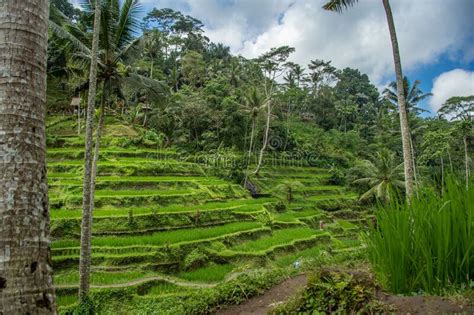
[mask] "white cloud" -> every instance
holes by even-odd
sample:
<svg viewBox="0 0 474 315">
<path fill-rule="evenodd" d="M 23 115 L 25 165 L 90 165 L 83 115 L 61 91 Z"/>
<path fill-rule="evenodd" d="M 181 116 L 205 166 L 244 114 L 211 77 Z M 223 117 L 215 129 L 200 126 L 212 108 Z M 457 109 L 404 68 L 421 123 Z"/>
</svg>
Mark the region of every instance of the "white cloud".
<svg viewBox="0 0 474 315">
<path fill-rule="evenodd" d="M 440 108 L 445 101 L 451 97 L 456 96 L 465 96 L 474 95 L 474 71 L 468 71 L 460 69 L 456 69 L 451 71 L 445 72 L 440 75 L 434 79 L 433 84 L 433 88 L 431 92 L 433 95 L 430 99 L 429 103 L 432 110 L 435 112 Z"/>
<path fill-rule="evenodd" d="M 304 64 L 315 58 L 333 60 L 333 64 L 338 67 L 355 67 L 368 74 L 375 83 L 379 85 L 392 78 L 393 64 L 391 47 L 384 9 L 380 1 L 363 1 L 341 15 L 321 10 L 321 5 L 324 1 L 308 1 L 302 0 L 297 2 L 286 11 L 281 23 L 274 22 L 272 26 L 254 39 L 247 40 L 240 52 L 247 56 L 255 56 L 275 46 L 286 44 L 296 47 L 296 52 L 293 57 L 294 61 Z M 474 9 L 474 2 L 467 0 L 444 1 L 440 0 L 412 1 L 402 0 L 392 2 L 404 70 L 411 70 L 420 65 L 434 63 L 441 54 L 464 48 L 465 43 L 472 34 L 474 23 L 471 16 Z M 466 53 L 464 57 L 472 60 L 473 56 Z"/>
</svg>

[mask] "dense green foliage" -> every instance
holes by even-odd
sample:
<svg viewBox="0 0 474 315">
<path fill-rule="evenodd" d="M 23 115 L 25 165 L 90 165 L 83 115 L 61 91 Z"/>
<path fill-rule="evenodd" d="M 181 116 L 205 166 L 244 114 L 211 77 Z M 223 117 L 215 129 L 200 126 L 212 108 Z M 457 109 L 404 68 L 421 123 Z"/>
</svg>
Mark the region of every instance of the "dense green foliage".
<svg viewBox="0 0 474 315">
<path fill-rule="evenodd" d="M 47 151 L 53 263 L 61 313 L 80 313 L 90 308 L 101 314 L 152 313 L 158 309 L 164 313 L 185 314 L 206 313 L 223 304 L 236 304 L 273 286 L 288 273 L 281 270 L 298 262 L 357 259 L 365 253 L 357 234 L 371 221 L 371 208 L 377 201 L 384 206 L 376 210 L 376 225 L 367 236 L 371 260 L 384 285 L 396 292 L 424 291 L 438 293 L 451 284 L 468 284 L 473 273 L 472 252 L 473 189 L 470 184 L 473 96 L 448 99 L 437 117 L 424 117 L 419 102 L 431 96 L 420 90 L 420 81 L 405 79 L 404 86 L 411 133 L 412 156 L 418 195 L 409 206 L 401 202 L 404 192 L 402 151 L 395 82 L 381 94 L 366 74 L 352 68 L 338 69 L 328 61 L 315 58 L 306 67 L 292 62 L 294 47 L 274 47 L 254 60 L 230 54 L 230 49 L 205 37 L 203 22 L 174 10 L 154 8 L 139 21 L 140 1 L 103 0 L 97 100 L 107 111 L 97 171 L 92 248 L 92 295 L 88 304 L 77 307 L 74 294 L 77 287 L 84 145 L 84 112 L 94 8 L 85 0 L 80 10 L 63 0 L 52 2 L 48 65 L 48 98 Z M 371 310 L 363 305 L 369 302 L 372 291 L 362 288 L 352 274 L 318 274 L 309 284 L 307 294 L 293 307 L 301 312 Z M 466 190 L 451 182 L 445 187 L 446 174 L 465 179 Z M 70 107 L 72 97 L 83 96 L 80 107 Z"/>
<path fill-rule="evenodd" d="M 203 34 L 203 22 L 170 9 L 155 9 L 148 13 L 140 24 L 137 18 L 139 4 L 115 6 L 104 3 L 103 11 L 111 12 L 102 38 L 112 38 L 120 44 L 102 47 L 108 53 L 103 56 L 118 56 L 102 62 L 100 80 L 110 83 L 104 84 L 108 111 L 118 113 L 131 123 L 141 124 L 148 129 L 146 137 L 161 146 L 176 145 L 192 153 L 199 151 L 224 157 L 229 163 L 217 169 L 218 174 L 242 184 L 246 173 L 253 171 L 248 165 L 257 162 L 257 153 L 264 145 L 268 105 L 271 101 L 268 141 L 263 159 L 279 158 L 283 154 L 301 162 L 341 170 L 334 179 L 335 183 L 343 183 L 348 168 L 374 156 L 382 149 L 392 151 L 394 166 L 401 163 L 401 145 L 397 109 L 394 105 L 396 89 L 394 83 L 381 95 L 367 76 L 356 69 L 337 69 L 328 61 L 314 59 L 306 68 L 288 61 L 294 49 L 284 46 L 275 48 L 256 59 L 247 59 L 231 55 L 228 47 L 210 42 Z M 66 6 L 63 0 L 54 5 L 66 15 L 52 14 L 55 25 L 50 43 L 49 106 L 51 111 L 69 111 L 70 97 L 87 87 L 87 74 L 72 49 L 85 49 L 91 36 L 91 9 L 87 5 L 81 12 Z M 449 155 L 450 168 L 455 172 L 463 173 L 463 141 L 471 132 L 468 128 L 460 129 L 445 120 L 419 117 L 421 111 L 418 102 L 430 96 L 419 89 L 419 80 L 412 84 L 406 77 L 405 92 L 408 101 L 409 121 L 412 132 L 413 161 L 417 178 L 439 181 Z M 449 146 L 435 151 L 425 144 L 433 141 L 434 133 L 446 136 L 438 141 L 449 142 Z M 117 25 L 123 24 L 127 32 L 123 39 L 117 35 Z M 119 12 L 128 12 L 128 19 L 121 21 Z M 61 65 L 63 72 L 57 70 L 59 58 L 65 62 Z M 373 187 L 361 185 L 361 194 Z M 369 194 L 384 199 L 386 194 Z M 348 178 L 348 184 L 352 184 L 354 178 Z M 139 37 L 139 24 L 143 35 Z M 276 80 L 281 75 L 282 83 Z"/>
<path fill-rule="evenodd" d="M 375 268 L 382 280 L 393 292 L 400 293 L 415 292 L 421 290 L 432 293 L 442 293 L 449 285 L 462 286 L 470 286 L 474 269 L 474 231 L 472 223 L 474 222 L 474 190 L 472 186 L 467 190 L 451 178 L 440 194 L 433 191 L 422 191 L 409 205 L 395 201 L 377 211 L 375 225 L 371 230 L 367 238 L 369 254 Z"/>
<path fill-rule="evenodd" d="M 300 296 L 295 297 L 286 304 L 279 306 L 274 310 L 274 314 L 288 314 L 292 313 L 303 314 L 320 314 L 339 313 L 343 314 L 350 313 L 383 313 L 389 310 L 386 306 L 378 302 L 375 298 L 376 286 L 372 279 L 366 274 L 362 273 L 351 273 L 344 271 L 333 269 L 323 269 L 311 276 L 305 289 Z"/>
</svg>

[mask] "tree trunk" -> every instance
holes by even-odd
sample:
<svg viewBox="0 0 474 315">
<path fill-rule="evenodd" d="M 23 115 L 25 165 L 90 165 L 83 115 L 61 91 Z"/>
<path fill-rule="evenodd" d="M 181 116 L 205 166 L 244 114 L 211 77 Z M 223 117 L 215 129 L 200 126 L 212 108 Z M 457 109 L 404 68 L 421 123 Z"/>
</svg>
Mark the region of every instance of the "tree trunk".
<svg viewBox="0 0 474 315">
<path fill-rule="evenodd" d="M 454 171 L 451 155 L 449 150 L 448 148 L 447 153 L 449 161 L 451 174 L 455 173 L 454 172 Z"/>
<path fill-rule="evenodd" d="M 89 290 L 90 280 L 91 242 L 92 223 L 91 202 L 92 152 L 93 123 L 97 82 L 97 64 L 99 40 L 100 22 L 100 0 L 95 0 L 94 29 L 91 56 L 91 62 L 89 80 L 89 87 L 87 111 L 85 145 L 85 157 L 83 187 L 83 208 L 81 228 L 81 246 L 79 268 L 80 281 L 79 292 L 79 297 L 82 302 L 87 298 Z"/>
<path fill-rule="evenodd" d="M 46 164 L 45 109 L 46 91 L 46 65 L 49 0 L 0 0 L 0 233 L 0 314 L 55 314 L 55 295 L 53 285 L 50 246 L 48 190 Z"/>
<path fill-rule="evenodd" d="M 150 79 L 153 79 L 153 73 L 154 61 L 153 58 L 151 62 L 150 73 Z"/>
<path fill-rule="evenodd" d="M 80 101 L 78 104 L 78 136 L 80 136 L 80 130 L 81 126 L 80 125 L 81 118 L 80 114 L 81 112 Z"/>
<path fill-rule="evenodd" d="M 414 181 L 416 182 L 417 175 L 416 166 L 415 154 L 413 142 L 412 136 L 410 135 L 409 141 L 410 139 L 411 156 L 412 165 L 413 169 Z"/>
<path fill-rule="evenodd" d="M 263 155 L 268 143 L 268 137 L 270 125 L 271 111 L 271 102 L 272 101 L 268 100 L 267 107 L 267 115 L 265 132 L 264 136 L 263 145 L 260 151 L 258 163 L 255 171 L 254 172 L 255 175 L 257 175 L 262 165 L 263 159 Z"/>
<path fill-rule="evenodd" d="M 397 37 L 392 13 L 389 0 L 382 0 L 386 14 L 392 45 L 397 87 L 397 95 L 399 110 L 403 152 L 404 168 L 405 182 L 407 201 L 409 202 L 413 195 L 414 190 L 413 171 L 411 160 L 410 133 L 410 129 L 408 124 L 408 120 L 406 106 L 406 102 L 404 93 L 402 69 L 400 56 Z"/>
<path fill-rule="evenodd" d="M 283 151 L 286 151 L 288 143 L 288 138 L 290 134 L 290 127 L 291 109 L 291 102 L 288 102 L 287 112 L 286 131 L 286 136 L 285 143 L 283 149 Z"/>
<path fill-rule="evenodd" d="M 90 202 L 91 224 L 92 221 L 94 206 L 96 178 L 97 170 L 97 165 L 99 157 L 100 145 L 101 136 L 103 128 L 105 117 L 105 91 L 109 84 L 104 84 L 103 92 L 100 111 L 98 126 L 96 132 L 96 139 L 93 158 L 91 174 L 90 191 Z M 92 223 L 91 225 L 91 235 L 92 233 Z"/>
<path fill-rule="evenodd" d="M 466 185 L 466 189 L 470 188 L 469 187 L 469 179 L 470 175 L 469 164 L 468 145 L 467 137 L 466 134 L 463 138 L 464 147 L 465 161 L 465 169 Z"/>
<path fill-rule="evenodd" d="M 254 118 L 252 118 L 252 125 L 251 132 L 249 149 L 248 154 L 247 168 L 244 181 L 244 187 L 248 186 L 247 185 L 248 175 L 248 171 L 251 160 L 251 156 L 253 144 L 254 135 L 255 131 L 256 119 Z"/>
</svg>

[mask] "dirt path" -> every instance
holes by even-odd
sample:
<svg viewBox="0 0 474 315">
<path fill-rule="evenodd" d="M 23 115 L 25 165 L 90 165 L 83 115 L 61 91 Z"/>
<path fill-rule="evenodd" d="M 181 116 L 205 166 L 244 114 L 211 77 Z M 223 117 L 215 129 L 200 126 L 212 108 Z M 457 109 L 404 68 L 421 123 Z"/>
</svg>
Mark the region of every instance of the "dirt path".
<svg viewBox="0 0 474 315">
<path fill-rule="evenodd" d="M 450 300 L 445 297 L 433 296 L 400 296 L 385 294 L 379 298 L 384 302 L 393 306 L 396 314 L 474 314 L 474 305 L 470 305 L 464 301 L 457 302 Z"/>
<path fill-rule="evenodd" d="M 252 298 L 239 305 L 231 306 L 227 308 L 219 310 L 214 314 L 219 315 L 236 315 L 240 314 L 244 315 L 251 314 L 255 315 L 260 314 L 265 315 L 275 306 L 280 303 L 287 301 L 292 296 L 304 287 L 307 283 L 307 277 L 306 273 L 292 278 L 288 279 L 267 291 L 263 295 Z"/>
<path fill-rule="evenodd" d="M 210 288 L 214 287 L 219 283 L 202 283 L 190 282 L 170 277 L 160 276 L 151 277 L 143 278 L 127 282 L 105 285 L 90 285 L 91 288 L 99 289 L 116 288 L 121 288 L 138 285 L 148 282 L 153 281 L 166 281 L 179 286 L 183 286 L 195 288 Z M 55 288 L 59 289 L 63 289 L 78 288 L 78 284 L 72 284 L 70 285 L 55 285 Z"/>
</svg>

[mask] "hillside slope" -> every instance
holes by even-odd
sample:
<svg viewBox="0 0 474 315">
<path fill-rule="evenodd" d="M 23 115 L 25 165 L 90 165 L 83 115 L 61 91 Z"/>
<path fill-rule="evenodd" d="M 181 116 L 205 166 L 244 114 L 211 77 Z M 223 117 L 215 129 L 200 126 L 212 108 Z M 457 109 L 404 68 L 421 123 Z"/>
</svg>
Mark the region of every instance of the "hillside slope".
<svg viewBox="0 0 474 315">
<path fill-rule="evenodd" d="M 239 185 L 210 175 L 209 166 L 184 161 L 178 151 L 172 148 L 158 149 L 139 139 L 144 132 L 108 116 L 107 126 L 99 161 L 93 227 L 92 271 L 91 280 L 93 290 L 111 291 L 125 290 L 131 300 L 124 304 L 129 306 L 144 303 L 155 303 L 159 300 L 213 287 L 218 283 L 237 277 L 242 271 L 264 268 L 282 267 L 315 255 L 323 248 L 335 250 L 358 247 L 357 222 L 340 218 L 344 211 L 336 212 L 336 216 L 324 210 L 335 210 L 349 205 L 355 196 L 341 187 L 327 184 L 328 170 L 311 167 L 265 166 L 258 177 L 251 178 L 265 196 L 255 199 Z M 55 273 L 54 280 L 59 297 L 60 310 L 64 312 L 73 307 L 79 279 L 78 270 L 80 247 L 80 228 L 82 199 L 83 139 L 77 136 L 77 126 L 74 117 L 51 117 L 48 126 L 48 172 L 52 237 L 52 255 Z M 291 203 L 281 199 L 274 188 L 289 179 L 302 183 L 293 191 L 294 197 Z"/>
</svg>

